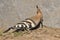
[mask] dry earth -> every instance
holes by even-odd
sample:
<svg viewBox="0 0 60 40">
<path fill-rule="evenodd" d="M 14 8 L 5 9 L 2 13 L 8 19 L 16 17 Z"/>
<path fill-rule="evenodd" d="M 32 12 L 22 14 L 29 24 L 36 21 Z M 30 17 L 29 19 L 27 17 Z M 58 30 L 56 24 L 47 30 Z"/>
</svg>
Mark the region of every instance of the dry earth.
<svg viewBox="0 0 60 40">
<path fill-rule="evenodd" d="M 20 33 L 21 34 L 17 33 L 19 35 L 17 36 L 16 34 L 15 36 L 16 32 L 15 34 L 13 33 L 8 33 L 0 36 L 0 40 L 60 40 L 60 29 L 58 28 L 53 28 L 45 26 L 43 28 L 39 28 L 35 30 L 28 32 L 25 31 Z"/>
</svg>

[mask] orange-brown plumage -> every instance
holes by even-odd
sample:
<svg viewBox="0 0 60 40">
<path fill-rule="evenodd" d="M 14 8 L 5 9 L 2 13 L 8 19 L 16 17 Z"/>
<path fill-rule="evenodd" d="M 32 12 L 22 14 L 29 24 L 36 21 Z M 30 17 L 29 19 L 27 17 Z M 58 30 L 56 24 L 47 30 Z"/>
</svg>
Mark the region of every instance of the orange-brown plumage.
<svg viewBox="0 0 60 40">
<path fill-rule="evenodd" d="M 36 24 L 36 25 L 41 21 L 43 20 L 43 16 L 41 11 L 38 6 L 37 4 L 36 6 L 37 10 L 37 14 L 36 15 L 31 17 L 30 19 L 32 19 Z"/>
</svg>

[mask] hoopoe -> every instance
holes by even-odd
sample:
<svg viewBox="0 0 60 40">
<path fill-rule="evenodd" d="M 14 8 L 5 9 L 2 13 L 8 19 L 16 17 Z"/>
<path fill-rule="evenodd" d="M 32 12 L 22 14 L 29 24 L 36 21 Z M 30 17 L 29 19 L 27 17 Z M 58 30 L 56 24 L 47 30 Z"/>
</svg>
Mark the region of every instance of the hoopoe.
<svg viewBox="0 0 60 40">
<path fill-rule="evenodd" d="M 37 28 L 40 27 L 40 23 L 42 28 L 43 26 L 43 15 L 41 11 L 38 6 L 37 4 L 36 6 L 37 10 L 37 14 L 36 15 L 26 19 L 25 20 L 20 22 L 21 23 L 18 23 L 14 26 L 9 28 L 5 31 L 3 32 L 5 33 L 9 31 L 11 29 L 17 29 L 14 31 L 26 30 L 32 30 Z"/>
</svg>

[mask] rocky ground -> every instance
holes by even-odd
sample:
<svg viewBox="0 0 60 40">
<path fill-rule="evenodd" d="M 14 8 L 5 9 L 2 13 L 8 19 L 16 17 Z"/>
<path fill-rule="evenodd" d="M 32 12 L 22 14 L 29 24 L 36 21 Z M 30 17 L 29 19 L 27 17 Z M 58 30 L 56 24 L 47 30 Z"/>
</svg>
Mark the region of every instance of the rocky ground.
<svg viewBox="0 0 60 40">
<path fill-rule="evenodd" d="M 27 31 L 15 33 L 8 33 L 1 35 L 0 36 L 0 40 L 60 40 L 60 29 L 58 28 L 53 28 L 45 26 L 43 28 L 39 28 L 35 30 L 28 32 Z"/>
</svg>

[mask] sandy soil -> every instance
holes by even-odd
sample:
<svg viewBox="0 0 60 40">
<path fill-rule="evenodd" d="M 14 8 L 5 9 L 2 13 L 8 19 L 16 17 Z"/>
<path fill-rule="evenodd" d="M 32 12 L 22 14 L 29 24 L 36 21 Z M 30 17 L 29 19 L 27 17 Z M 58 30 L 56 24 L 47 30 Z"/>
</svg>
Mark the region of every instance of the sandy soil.
<svg viewBox="0 0 60 40">
<path fill-rule="evenodd" d="M 39 28 L 35 30 L 28 32 L 24 32 L 18 35 L 19 36 L 14 36 L 14 33 L 5 34 L 1 36 L 0 35 L 0 40 L 60 40 L 60 29 L 58 28 L 52 28 L 44 26 L 43 28 Z"/>
</svg>

